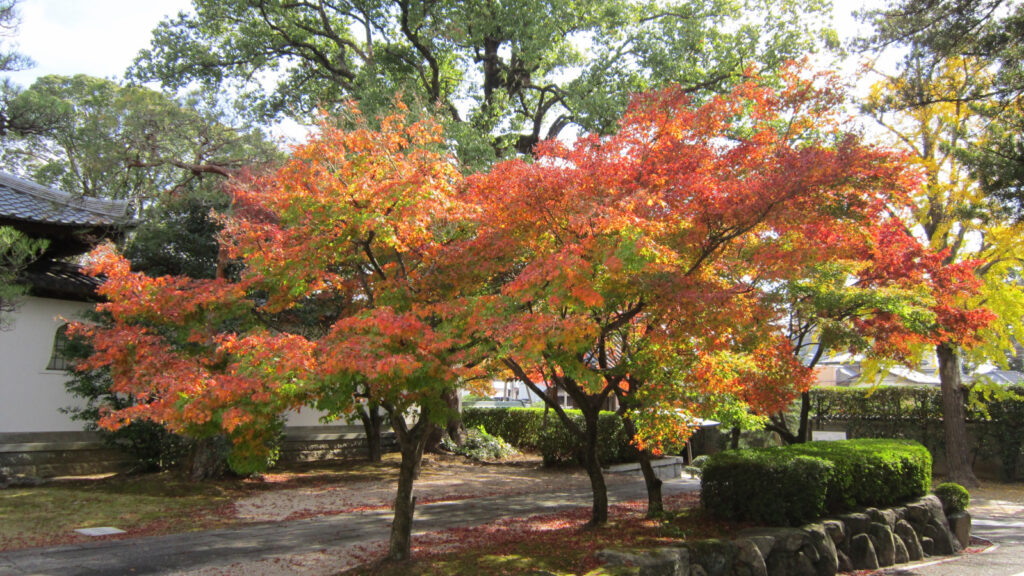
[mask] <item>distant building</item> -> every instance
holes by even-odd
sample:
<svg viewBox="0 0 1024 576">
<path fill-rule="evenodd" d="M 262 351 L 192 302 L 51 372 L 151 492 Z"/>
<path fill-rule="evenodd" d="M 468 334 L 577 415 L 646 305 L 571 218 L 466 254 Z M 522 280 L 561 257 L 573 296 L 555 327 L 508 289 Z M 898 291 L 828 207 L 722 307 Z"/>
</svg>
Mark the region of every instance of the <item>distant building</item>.
<svg viewBox="0 0 1024 576">
<path fill-rule="evenodd" d="M 822 359 L 815 368 L 816 376 L 815 386 L 848 386 L 893 385 L 940 386 L 937 360 L 931 356 L 926 356 L 919 365 L 914 367 L 900 366 L 891 367 L 879 382 L 862 381 L 861 357 L 847 354 L 842 354 Z M 965 371 L 962 376 L 963 383 L 968 384 L 974 382 L 986 381 L 1002 385 L 1019 385 L 1024 383 L 1024 373 L 1011 370 L 995 369 L 989 365 L 975 369 Z"/>
</svg>

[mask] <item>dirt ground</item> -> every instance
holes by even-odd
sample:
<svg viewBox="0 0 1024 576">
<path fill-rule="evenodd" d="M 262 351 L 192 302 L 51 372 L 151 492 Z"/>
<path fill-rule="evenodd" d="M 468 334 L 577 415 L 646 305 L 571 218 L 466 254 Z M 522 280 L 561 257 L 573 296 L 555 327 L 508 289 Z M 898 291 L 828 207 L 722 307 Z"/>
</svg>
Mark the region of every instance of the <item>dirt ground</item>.
<svg viewBox="0 0 1024 576">
<path fill-rule="evenodd" d="M 513 461 L 499 464 L 475 464 L 460 457 L 428 454 L 424 456 L 422 472 L 415 484 L 418 503 L 465 499 L 504 494 L 509 495 L 589 487 L 589 481 L 583 470 L 570 468 L 544 468 L 537 456 L 520 456 Z M 386 481 L 360 481 L 267 491 L 235 502 L 235 514 L 247 521 L 272 521 L 303 518 L 375 508 L 390 508 L 396 490 L 396 479 Z M 299 575 L 303 576 L 330 575 L 383 555 L 387 542 L 379 540 L 352 547 L 327 549 L 316 552 L 284 556 L 214 568 L 206 568 L 182 573 L 182 576 L 214 576 L 244 574 L 271 576 Z M 622 474 L 606 474 L 608 485 L 638 480 Z M 434 541 L 428 536 L 419 536 L 416 540 L 430 539 L 432 548 L 444 543 Z"/>
<path fill-rule="evenodd" d="M 504 494 L 509 495 L 589 486 L 589 479 L 580 469 L 544 468 L 538 456 L 520 456 L 512 461 L 498 464 L 478 464 L 456 456 L 425 454 L 421 474 L 414 484 L 418 503 L 456 500 Z M 349 482 L 268 491 L 255 494 L 235 502 L 235 512 L 238 518 L 247 521 L 274 521 L 303 518 L 377 508 L 389 508 L 393 501 L 397 486 L 397 477 L 387 481 L 373 480 Z M 609 483 L 626 481 L 621 475 L 609 474 L 606 478 Z M 397 459 L 397 453 L 386 457 Z"/>
</svg>

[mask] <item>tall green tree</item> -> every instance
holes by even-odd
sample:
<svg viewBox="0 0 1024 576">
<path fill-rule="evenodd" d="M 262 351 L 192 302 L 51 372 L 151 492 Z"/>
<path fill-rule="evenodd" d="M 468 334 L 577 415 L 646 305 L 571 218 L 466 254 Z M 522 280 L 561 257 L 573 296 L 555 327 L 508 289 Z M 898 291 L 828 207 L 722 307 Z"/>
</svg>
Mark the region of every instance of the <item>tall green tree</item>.
<svg viewBox="0 0 1024 576">
<path fill-rule="evenodd" d="M 4 138 L 3 163 L 8 170 L 23 174 L 35 181 L 73 194 L 128 200 L 137 217 L 164 192 L 184 192 L 198 188 L 215 189 L 224 178 L 245 166 L 256 165 L 277 159 L 281 153 L 259 131 L 237 127 L 209 96 L 192 95 L 178 100 L 144 87 L 121 85 L 113 81 L 84 75 L 41 77 L 11 102 L 15 109 L 39 116 L 48 128 L 37 132 L 11 134 Z"/>
<path fill-rule="evenodd" d="M 13 321 L 11 314 L 17 310 L 22 298 L 28 291 L 28 287 L 20 282 L 20 276 L 27 266 L 42 254 L 48 244 L 45 240 L 33 239 L 8 226 L 0 226 L 0 330 L 11 329 Z"/>
<path fill-rule="evenodd" d="M 22 70 L 33 66 L 32 60 L 17 50 L 10 40 L 15 37 L 20 23 L 17 8 L 18 0 L 0 0 L 0 73 Z M 46 127 L 38 116 L 12 106 L 12 102 L 22 90 L 4 76 L 0 81 L 0 138 L 12 132 L 19 133 L 27 133 L 38 132 Z"/>
<path fill-rule="evenodd" d="M 571 126 L 602 133 L 612 132 L 632 93 L 675 82 L 698 94 L 720 91 L 742 78 L 751 64 L 769 70 L 821 44 L 828 32 L 818 24 L 829 5 L 823 0 L 694 0 L 669 2 L 610 0 L 533 0 L 465 2 L 457 0 L 319 0 L 297 3 L 280 0 L 193 0 L 194 12 L 166 20 L 154 31 L 152 47 L 141 52 L 129 74 L 140 81 L 158 81 L 167 89 L 180 89 L 196 83 L 238 94 L 258 118 L 290 117 L 305 120 L 319 109 L 334 110 L 352 98 L 371 116 L 387 106 L 396 92 L 440 111 L 463 164 L 487 163 L 514 153 L 529 154 L 538 141 L 556 137 Z"/>
<path fill-rule="evenodd" d="M 983 284 L 980 296 L 964 303 L 969 306 L 986 306 L 999 317 L 979 338 L 960 339 L 948 334 L 933 350 L 939 361 L 948 474 L 952 480 L 965 485 L 977 485 L 967 445 L 961 367 L 964 358 L 1006 364 L 1006 354 L 1024 334 L 1024 293 L 1018 281 L 1024 256 L 1020 225 L 1008 220 L 1004 211 L 987 194 L 959 153 L 984 138 L 987 119 L 967 100 L 971 94 L 986 91 L 995 80 L 988 61 L 976 58 L 948 58 L 919 46 L 914 46 L 897 71 L 877 83 L 863 105 L 863 110 L 877 120 L 919 165 L 925 181 L 920 193 L 914 197 L 915 208 L 908 216 L 909 223 L 934 249 L 942 251 L 947 264 L 976 261 L 975 274 Z"/>
<path fill-rule="evenodd" d="M 1019 0 L 901 0 L 884 9 L 865 12 L 862 16 L 874 25 L 874 34 L 857 42 L 861 49 L 875 52 L 892 47 L 925 51 L 941 58 L 962 58 L 982 61 L 990 73 L 988 82 L 967 87 L 964 91 L 931 98 L 952 99 L 970 106 L 987 120 L 983 135 L 964 143 L 957 151 L 987 193 L 998 200 L 1018 220 L 1024 219 L 1024 131 L 1024 31 L 1024 3 Z"/>
</svg>

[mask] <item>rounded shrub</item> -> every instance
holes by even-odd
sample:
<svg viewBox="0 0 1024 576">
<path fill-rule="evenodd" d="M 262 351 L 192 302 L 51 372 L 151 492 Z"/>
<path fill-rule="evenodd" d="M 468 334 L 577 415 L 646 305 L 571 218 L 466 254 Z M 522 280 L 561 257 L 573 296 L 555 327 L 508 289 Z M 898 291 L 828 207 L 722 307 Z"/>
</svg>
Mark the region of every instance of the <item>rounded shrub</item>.
<svg viewBox="0 0 1024 576">
<path fill-rule="evenodd" d="M 895 439 L 857 439 L 831 442 L 823 441 L 792 445 L 784 448 L 800 454 L 822 458 L 834 463 L 835 473 L 830 480 L 826 506 L 828 512 L 837 512 L 863 506 L 887 506 L 903 502 L 927 494 L 931 483 L 932 456 L 923 445 L 914 441 Z"/>
<path fill-rule="evenodd" d="M 701 505 L 718 518 L 736 521 L 749 521 L 767 525 L 798 525 L 814 520 L 823 514 L 827 488 L 834 466 L 826 460 L 778 449 L 756 449 L 720 452 L 711 456 L 701 469 Z"/>
<path fill-rule="evenodd" d="M 948 515 L 952 513 L 964 511 L 970 505 L 970 496 L 968 490 L 960 484 L 950 482 L 940 484 L 934 489 L 934 493 L 942 503 L 944 512 Z"/>
<path fill-rule="evenodd" d="M 447 436 L 443 439 L 442 446 L 448 450 L 476 461 L 486 462 L 503 460 L 515 454 L 516 449 L 500 437 L 489 434 L 483 426 L 467 429 L 464 441 L 461 445 L 456 445 Z"/>
<path fill-rule="evenodd" d="M 919 443 L 903 440 L 872 440 L 814 442 L 778 448 L 730 451 L 713 455 L 702 469 L 702 505 L 717 516 L 731 520 L 744 520 L 772 524 L 798 524 L 812 520 L 827 512 L 839 512 L 867 506 L 890 506 L 926 494 L 931 481 L 931 458 L 927 450 Z"/>
<path fill-rule="evenodd" d="M 466 407 L 463 411 L 463 422 L 468 427 L 484 426 L 487 430 L 520 450 L 528 450 L 540 452 L 546 465 L 574 462 L 578 440 L 569 432 L 554 411 L 547 411 L 543 408 L 488 408 Z M 599 457 L 603 465 L 635 460 L 637 453 L 619 415 L 613 412 L 600 412 L 598 430 Z M 565 410 L 569 417 L 581 427 L 585 424 L 580 410 Z"/>
</svg>

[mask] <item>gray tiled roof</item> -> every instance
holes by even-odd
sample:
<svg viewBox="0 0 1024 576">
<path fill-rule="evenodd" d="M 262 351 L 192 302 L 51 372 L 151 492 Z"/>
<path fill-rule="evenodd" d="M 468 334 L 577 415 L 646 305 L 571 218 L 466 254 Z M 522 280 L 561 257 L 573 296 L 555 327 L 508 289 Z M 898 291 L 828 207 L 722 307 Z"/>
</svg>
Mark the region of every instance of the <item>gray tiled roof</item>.
<svg viewBox="0 0 1024 576">
<path fill-rule="evenodd" d="M 126 201 L 119 201 L 78 197 L 0 172 L 0 216 L 15 220 L 53 224 L 84 226 L 105 226 L 129 223 Z"/>
</svg>

